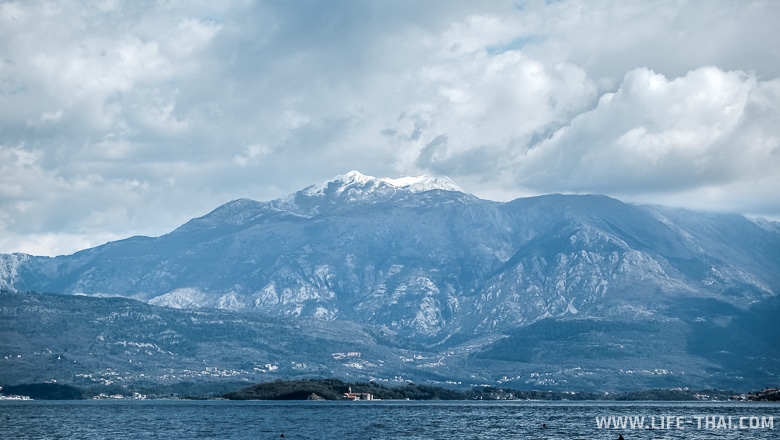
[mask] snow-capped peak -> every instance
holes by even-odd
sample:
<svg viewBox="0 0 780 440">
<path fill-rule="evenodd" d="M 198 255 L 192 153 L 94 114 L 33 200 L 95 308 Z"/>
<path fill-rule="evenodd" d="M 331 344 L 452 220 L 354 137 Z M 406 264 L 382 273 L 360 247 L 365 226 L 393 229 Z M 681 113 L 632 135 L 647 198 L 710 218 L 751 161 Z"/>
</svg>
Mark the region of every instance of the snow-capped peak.
<svg viewBox="0 0 780 440">
<path fill-rule="evenodd" d="M 397 188 L 404 188 L 412 192 L 421 192 L 439 189 L 440 190 L 460 192 L 466 192 L 453 181 L 445 176 L 434 176 L 422 175 L 415 177 L 386 178 L 379 179 Z"/>
<path fill-rule="evenodd" d="M 338 186 L 337 193 L 341 193 L 347 188 L 354 185 L 376 187 L 382 183 L 398 189 L 404 189 L 414 193 L 435 190 L 442 190 L 449 191 L 464 192 L 462 188 L 446 176 L 431 176 L 425 175 L 413 177 L 387 178 L 378 178 L 360 173 L 359 171 L 353 170 L 345 174 L 339 175 L 328 181 L 306 188 L 305 193 L 310 196 L 325 194 L 325 190 L 335 183 Z"/>
<path fill-rule="evenodd" d="M 365 184 L 370 183 L 377 179 L 372 176 L 365 175 L 360 172 L 355 170 L 352 170 L 344 174 L 335 177 L 329 181 L 323 183 L 326 185 L 333 182 L 340 182 L 346 185 L 357 183 L 358 184 Z"/>
</svg>

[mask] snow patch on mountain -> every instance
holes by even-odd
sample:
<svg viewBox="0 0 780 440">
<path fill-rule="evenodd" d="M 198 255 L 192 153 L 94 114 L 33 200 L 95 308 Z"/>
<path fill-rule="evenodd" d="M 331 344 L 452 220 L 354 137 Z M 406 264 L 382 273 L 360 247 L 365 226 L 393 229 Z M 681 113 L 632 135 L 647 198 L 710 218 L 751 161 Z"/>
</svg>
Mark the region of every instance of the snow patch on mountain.
<svg viewBox="0 0 780 440">
<path fill-rule="evenodd" d="M 188 287 L 176 289 L 164 294 L 151 299 L 147 303 L 154 305 L 182 309 L 200 308 L 201 306 L 211 298 L 208 294 L 197 289 Z"/>
<path fill-rule="evenodd" d="M 420 333 L 432 336 L 437 334 L 444 323 L 441 314 L 441 307 L 435 299 L 427 295 L 421 302 L 413 320 L 411 321 L 411 325 Z"/>
<path fill-rule="evenodd" d="M 416 193 L 434 190 L 439 190 L 461 192 L 465 192 L 462 188 L 450 179 L 445 176 L 431 176 L 425 175 L 413 177 L 387 178 L 378 178 L 360 173 L 359 171 L 354 170 L 337 176 L 332 179 L 322 183 L 310 186 L 302 191 L 308 196 L 320 196 L 325 195 L 328 189 L 332 186 L 336 186 L 336 194 L 341 194 L 349 189 L 359 187 L 364 191 L 370 192 L 378 189 L 383 186 L 389 186 L 395 189 L 401 189 Z"/>
<path fill-rule="evenodd" d="M 254 299 L 253 305 L 257 308 L 270 308 L 277 305 L 280 301 L 278 293 L 277 294 L 275 283 L 272 282 L 267 285 L 258 291 L 253 295 Z"/>
<path fill-rule="evenodd" d="M 245 308 L 246 306 L 239 298 L 235 292 L 230 292 L 221 296 L 217 301 L 216 307 L 219 309 L 234 311 L 239 311 Z"/>
<path fill-rule="evenodd" d="M 16 254 L 0 254 L 0 289 L 16 292 L 15 284 L 19 281 L 19 268 L 30 260 L 30 255 L 22 254 L 14 253 Z"/>
<path fill-rule="evenodd" d="M 391 178 L 381 178 L 380 180 L 397 188 L 403 188 L 415 193 L 424 192 L 434 190 L 440 190 L 458 192 L 465 192 L 462 188 L 446 176 L 433 176 L 423 175 L 415 177 L 405 177 L 393 179 Z"/>
</svg>

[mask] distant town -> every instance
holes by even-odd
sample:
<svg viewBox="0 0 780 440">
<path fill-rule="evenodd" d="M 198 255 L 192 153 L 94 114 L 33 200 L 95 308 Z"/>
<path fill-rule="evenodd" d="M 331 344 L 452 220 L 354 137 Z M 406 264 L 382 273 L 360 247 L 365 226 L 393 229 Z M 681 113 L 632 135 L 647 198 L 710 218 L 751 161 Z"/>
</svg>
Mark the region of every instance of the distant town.
<svg viewBox="0 0 780 440">
<path fill-rule="evenodd" d="M 776 388 L 765 388 L 759 391 L 747 393 L 713 390 L 694 390 L 683 388 L 659 389 L 617 393 L 605 392 L 600 393 L 568 391 L 519 390 L 489 386 L 473 386 L 466 391 L 434 386 L 409 383 L 397 386 L 388 386 L 373 382 L 362 382 L 348 383 L 338 379 L 301 379 L 297 380 L 278 380 L 242 387 L 237 383 L 205 384 L 182 383 L 169 386 L 160 386 L 156 393 L 151 387 L 140 391 L 127 388 L 114 388 L 110 391 L 100 391 L 51 382 L 0 387 L 0 400 L 31 400 L 132 399 L 139 400 L 164 398 L 173 399 L 286 400 L 345 400 L 362 401 L 385 400 L 505 400 L 549 401 L 555 400 L 646 401 L 780 401 L 780 391 Z M 232 387 L 232 391 L 223 391 Z"/>
</svg>

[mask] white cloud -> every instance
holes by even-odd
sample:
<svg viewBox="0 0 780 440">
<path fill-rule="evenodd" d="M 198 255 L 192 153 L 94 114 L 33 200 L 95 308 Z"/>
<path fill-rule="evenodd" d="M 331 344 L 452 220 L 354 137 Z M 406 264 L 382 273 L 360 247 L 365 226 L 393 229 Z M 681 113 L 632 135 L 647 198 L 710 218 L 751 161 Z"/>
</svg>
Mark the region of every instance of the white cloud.
<svg viewBox="0 0 780 440">
<path fill-rule="evenodd" d="M 652 2 L 560 1 L 309 2 L 305 8 L 296 2 L 33 1 L 0 3 L 0 231 L 0 253 L 33 248 L 38 253 L 68 252 L 109 237 L 162 233 L 235 197 L 271 199 L 352 169 L 385 176 L 430 172 L 445 174 L 476 195 L 505 199 L 548 191 L 601 192 L 628 199 L 780 217 L 780 208 L 772 191 L 778 184 L 780 45 L 780 3 L 773 1 Z"/>
<path fill-rule="evenodd" d="M 628 72 L 617 91 L 603 95 L 596 108 L 575 118 L 570 125 L 559 130 L 548 140 L 520 155 L 517 172 L 518 180 L 525 186 L 541 191 L 594 192 L 644 197 L 650 194 L 687 191 L 705 188 L 723 188 L 748 182 L 766 181 L 766 176 L 777 176 L 780 165 L 778 153 L 778 130 L 768 121 L 780 115 L 780 101 L 776 100 L 777 80 L 759 83 L 753 76 L 740 72 L 725 72 L 713 66 L 690 71 L 687 76 L 671 79 L 647 69 L 636 69 Z"/>
</svg>

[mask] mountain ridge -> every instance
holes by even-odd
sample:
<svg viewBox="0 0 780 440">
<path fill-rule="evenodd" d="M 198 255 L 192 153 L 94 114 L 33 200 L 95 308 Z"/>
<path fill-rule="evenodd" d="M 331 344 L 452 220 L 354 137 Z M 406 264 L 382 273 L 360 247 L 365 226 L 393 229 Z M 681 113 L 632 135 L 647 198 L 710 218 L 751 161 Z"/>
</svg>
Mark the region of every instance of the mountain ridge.
<svg viewBox="0 0 780 440">
<path fill-rule="evenodd" d="M 73 295 L 41 294 L 31 292 L 13 293 L 0 290 L 0 384 L 52 381 L 90 387 L 102 385 L 124 389 L 138 385 L 225 381 L 264 382 L 278 379 L 330 377 L 389 384 L 430 383 L 468 387 L 477 385 L 553 391 L 630 391 L 653 388 L 681 388 L 750 390 L 778 383 L 775 373 L 780 366 L 780 344 L 776 337 L 780 324 L 776 319 L 780 304 L 776 297 L 761 302 L 744 311 L 710 301 L 694 305 L 678 304 L 683 313 L 677 318 L 659 320 L 650 316 L 629 321 L 604 317 L 547 319 L 494 336 L 461 340 L 444 350 L 410 346 L 406 341 L 389 341 L 379 329 L 347 322 L 337 322 L 306 318 L 291 320 L 267 315 L 240 313 L 212 309 L 192 310 L 160 307 L 125 298 L 101 298 Z"/>
<path fill-rule="evenodd" d="M 438 243 L 428 243 L 425 271 L 436 271 L 435 263 L 454 259 L 442 249 L 446 248 L 462 260 L 468 257 L 474 268 L 463 263 L 455 268 L 467 286 L 449 286 L 464 291 L 477 288 L 470 276 L 483 277 L 511 269 L 511 263 L 525 260 L 525 266 L 534 265 L 530 255 L 547 263 L 563 255 L 560 251 L 568 247 L 567 258 L 581 260 L 575 248 L 592 246 L 624 256 L 623 272 L 644 260 L 648 278 L 668 270 L 706 276 L 707 266 L 716 261 L 714 255 L 730 253 L 740 258 L 709 275 L 708 283 L 713 284 L 729 279 L 771 296 L 779 288 L 776 278 L 755 276 L 746 269 L 757 265 L 765 274 L 777 269 L 779 238 L 769 230 L 741 216 L 695 212 L 668 208 L 626 204 L 603 195 L 552 195 L 518 199 L 505 203 L 485 201 L 455 190 L 448 179 L 442 187 L 428 187 L 421 191 L 409 189 L 420 182 L 440 181 L 428 178 L 378 179 L 353 171 L 320 184 L 307 187 L 289 196 L 266 202 L 243 199 L 232 200 L 160 237 L 133 237 L 61 257 L 3 256 L 0 287 L 75 293 L 126 296 L 149 301 L 166 294 L 180 297 L 186 292 L 194 293 L 204 287 L 185 280 L 186 264 L 209 258 L 207 246 L 223 247 L 223 260 L 233 262 L 244 249 L 225 241 L 239 239 L 260 244 L 272 242 L 280 248 L 263 258 L 241 262 L 256 265 L 255 270 L 279 264 L 294 253 L 312 254 L 313 245 L 344 249 L 352 243 L 362 249 L 364 257 L 370 250 L 356 241 L 372 236 L 378 249 L 391 247 L 385 261 L 412 257 L 420 259 L 415 246 L 433 236 Z M 167 257 L 153 269 L 160 275 L 160 285 L 173 287 L 167 291 L 129 291 L 150 274 L 145 266 L 138 271 L 137 280 L 126 287 L 115 286 L 107 273 L 100 283 L 92 282 L 99 268 L 87 266 L 99 255 L 101 259 L 122 260 L 139 267 L 147 259 Z M 373 230 L 349 233 L 335 222 L 368 227 L 363 219 L 377 220 Z M 754 226 L 752 246 L 731 246 L 741 238 L 743 231 Z M 715 231 L 717 240 L 711 239 L 713 224 L 708 218 L 732 225 Z M 395 238 L 410 238 L 407 228 L 416 229 L 413 242 L 400 246 Z M 292 271 L 316 277 L 314 269 L 297 266 Z M 53 283 L 36 283 L 36 278 L 50 278 Z M 255 293 L 275 285 L 267 281 Z M 323 233 L 325 228 L 340 235 L 333 237 Z M 105 269 L 121 278 L 119 269 Z M 322 282 L 316 290 L 328 289 Z M 411 216 L 415 224 L 403 222 Z M 455 249 L 458 240 L 466 245 Z M 221 286 L 224 295 L 232 292 Z M 581 261 L 593 267 L 594 261 Z"/>
<path fill-rule="evenodd" d="M 647 349 L 609 349 L 603 361 L 619 359 L 667 371 L 695 370 L 703 378 L 712 373 L 707 365 L 732 365 L 734 371 L 716 370 L 732 379 L 747 370 L 754 379 L 762 374 L 719 352 L 739 352 L 770 367 L 780 358 L 777 348 L 761 339 L 751 342 L 724 337 L 724 327 L 746 338 L 749 318 L 758 303 L 772 306 L 780 287 L 780 230 L 740 216 L 625 203 L 602 195 L 547 195 L 501 202 L 479 199 L 440 179 L 379 179 L 352 172 L 265 203 L 244 198 L 228 202 L 160 237 L 133 237 L 55 258 L 17 254 L 0 254 L 0 289 L 130 298 L 155 306 L 203 310 L 215 309 L 287 320 L 313 319 L 326 324 L 358 326 L 373 336 L 369 346 L 426 351 L 444 359 L 432 369 L 441 374 L 454 366 L 446 362 L 449 350 L 460 354 L 457 371 L 482 370 L 486 378 L 531 366 L 543 370 L 564 362 L 543 346 L 530 344 L 512 335 L 531 335 L 565 352 L 567 329 L 581 329 L 583 341 L 593 344 L 603 335 L 606 346 L 624 346 L 662 334 L 670 341 L 653 342 L 657 356 L 647 361 L 636 358 L 650 355 Z M 614 371 L 595 360 L 572 358 L 566 373 L 547 373 L 574 380 L 579 362 L 595 371 Z M 726 342 L 718 350 L 703 350 L 709 333 Z M 545 340 L 544 329 L 551 329 L 564 340 Z M 521 355 L 507 354 L 507 350 L 520 350 Z M 478 356 L 475 347 L 485 348 Z"/>
</svg>

